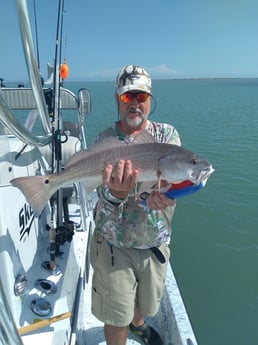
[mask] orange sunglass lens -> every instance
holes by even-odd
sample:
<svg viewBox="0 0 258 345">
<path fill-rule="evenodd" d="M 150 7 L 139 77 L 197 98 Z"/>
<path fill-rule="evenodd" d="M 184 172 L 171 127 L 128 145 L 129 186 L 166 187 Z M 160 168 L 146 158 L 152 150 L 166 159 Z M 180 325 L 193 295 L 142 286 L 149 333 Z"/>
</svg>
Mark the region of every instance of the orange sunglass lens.
<svg viewBox="0 0 258 345">
<path fill-rule="evenodd" d="M 120 98 L 124 103 L 128 103 L 132 101 L 134 97 L 132 93 L 125 93 L 121 95 L 120 94 Z"/>
<path fill-rule="evenodd" d="M 144 93 L 132 93 L 128 92 L 121 95 L 120 94 L 120 99 L 125 103 L 127 103 L 132 102 L 134 98 L 136 98 L 138 102 L 142 103 L 146 101 L 148 99 L 149 95 L 150 94 Z"/>
</svg>

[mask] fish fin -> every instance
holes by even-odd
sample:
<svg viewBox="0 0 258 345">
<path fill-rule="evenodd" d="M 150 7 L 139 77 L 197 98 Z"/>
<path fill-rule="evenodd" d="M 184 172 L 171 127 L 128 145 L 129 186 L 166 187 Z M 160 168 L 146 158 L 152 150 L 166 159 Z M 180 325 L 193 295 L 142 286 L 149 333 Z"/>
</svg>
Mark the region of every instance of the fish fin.
<svg viewBox="0 0 258 345">
<path fill-rule="evenodd" d="M 158 191 L 160 194 L 161 184 L 161 172 L 159 171 L 157 172 L 157 176 L 158 180 L 157 178 L 157 185 Z"/>
<path fill-rule="evenodd" d="M 136 183 L 134 189 L 133 193 L 134 191 L 134 198 L 135 202 L 137 200 L 139 200 L 139 193 L 138 188 L 139 184 Z"/>
<path fill-rule="evenodd" d="M 102 180 L 101 176 L 92 176 L 90 177 L 89 177 L 83 181 L 84 187 L 85 185 L 85 189 L 87 193 L 88 194 L 89 194 L 95 190 L 100 184 L 101 186 Z"/>
<path fill-rule="evenodd" d="M 77 163 L 82 160 L 87 159 L 88 156 L 92 154 L 96 154 L 103 151 L 106 151 L 107 148 L 111 150 L 115 148 L 121 147 L 126 145 L 126 142 L 121 140 L 117 137 L 112 136 L 114 137 L 108 137 L 98 142 L 96 142 L 90 146 L 86 149 L 77 152 L 67 161 L 65 165 L 65 169 L 66 169 Z"/>
<path fill-rule="evenodd" d="M 145 130 L 139 134 L 132 140 L 127 140 L 126 136 L 123 141 L 119 137 L 111 136 L 103 139 L 103 140 L 96 142 L 87 148 L 87 149 L 76 152 L 66 163 L 65 165 L 65 169 L 66 169 L 77 163 L 79 161 L 87 158 L 87 156 L 91 154 L 95 154 L 99 152 L 106 151 L 107 148 L 111 150 L 116 149 L 120 147 L 124 147 L 125 145 L 138 144 L 155 143 L 156 141 L 152 135 Z"/>
<path fill-rule="evenodd" d="M 86 155 L 87 157 L 88 151 L 89 150 L 83 150 L 79 151 L 72 155 L 69 160 L 65 163 L 65 169 L 69 168 L 71 166 L 81 160 L 85 158 Z"/>
<path fill-rule="evenodd" d="M 12 180 L 10 182 L 13 186 L 19 188 L 26 198 L 28 202 L 32 208 L 36 217 L 40 215 L 51 196 L 54 192 L 49 182 L 49 176 L 27 176 L 25 177 L 19 177 Z"/>
</svg>

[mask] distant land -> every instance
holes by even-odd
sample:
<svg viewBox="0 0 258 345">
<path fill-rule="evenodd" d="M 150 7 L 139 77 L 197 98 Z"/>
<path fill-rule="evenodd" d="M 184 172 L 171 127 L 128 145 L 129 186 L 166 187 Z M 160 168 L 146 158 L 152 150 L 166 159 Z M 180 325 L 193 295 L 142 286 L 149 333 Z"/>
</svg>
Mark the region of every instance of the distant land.
<svg viewBox="0 0 258 345">
<path fill-rule="evenodd" d="M 258 79 L 258 75 L 257 77 L 208 77 L 182 78 L 152 78 L 153 81 L 170 80 L 182 81 L 187 80 L 235 80 L 239 79 L 246 80 L 253 80 Z M 30 81 L 8 80 L 6 82 L 6 79 L 0 77 L 0 87 L 16 87 L 14 86 L 21 87 L 28 87 L 29 84 L 30 86 Z M 114 80 L 113 79 L 107 80 L 87 80 L 87 78 L 83 79 L 79 79 L 69 80 L 69 77 L 65 82 L 64 84 L 80 82 L 105 82 L 109 83 L 110 82 L 114 82 Z"/>
</svg>

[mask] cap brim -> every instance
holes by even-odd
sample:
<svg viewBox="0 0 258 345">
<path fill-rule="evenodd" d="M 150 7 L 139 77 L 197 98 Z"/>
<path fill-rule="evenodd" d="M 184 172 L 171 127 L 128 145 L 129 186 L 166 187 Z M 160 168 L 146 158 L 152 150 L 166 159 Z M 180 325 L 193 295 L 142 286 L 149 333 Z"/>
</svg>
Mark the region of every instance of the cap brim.
<svg viewBox="0 0 258 345">
<path fill-rule="evenodd" d="M 119 96 L 124 93 L 128 92 L 129 91 L 138 91 L 147 93 L 151 95 L 151 91 L 148 87 L 144 87 L 143 85 L 143 87 L 134 85 L 125 85 L 125 86 L 118 88 L 116 91 L 118 95 Z"/>
</svg>

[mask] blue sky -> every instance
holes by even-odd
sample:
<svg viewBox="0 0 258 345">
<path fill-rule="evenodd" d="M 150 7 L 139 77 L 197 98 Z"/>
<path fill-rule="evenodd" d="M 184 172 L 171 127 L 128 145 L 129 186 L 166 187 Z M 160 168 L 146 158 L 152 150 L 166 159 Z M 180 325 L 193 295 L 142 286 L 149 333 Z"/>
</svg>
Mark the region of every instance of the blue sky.
<svg viewBox="0 0 258 345">
<path fill-rule="evenodd" d="M 65 0 L 65 9 L 63 35 L 63 51 L 66 56 L 69 69 L 69 76 L 67 81 L 81 80 L 85 81 L 98 80 L 113 80 L 118 71 L 122 66 L 133 63 L 144 66 L 149 72 L 153 78 L 191 78 L 214 77 L 258 77 L 258 0 L 132 0 L 128 1 L 116 0 Z M 0 74 L 6 80 L 27 80 L 27 74 L 18 29 L 15 0 L 0 0 L 1 45 Z M 38 25 L 40 59 L 42 76 L 46 77 L 46 68 L 47 62 L 53 63 L 54 55 L 56 31 L 56 20 L 58 4 L 58 0 L 36 0 Z M 28 7 L 34 33 L 33 0 L 28 0 Z"/>
</svg>

